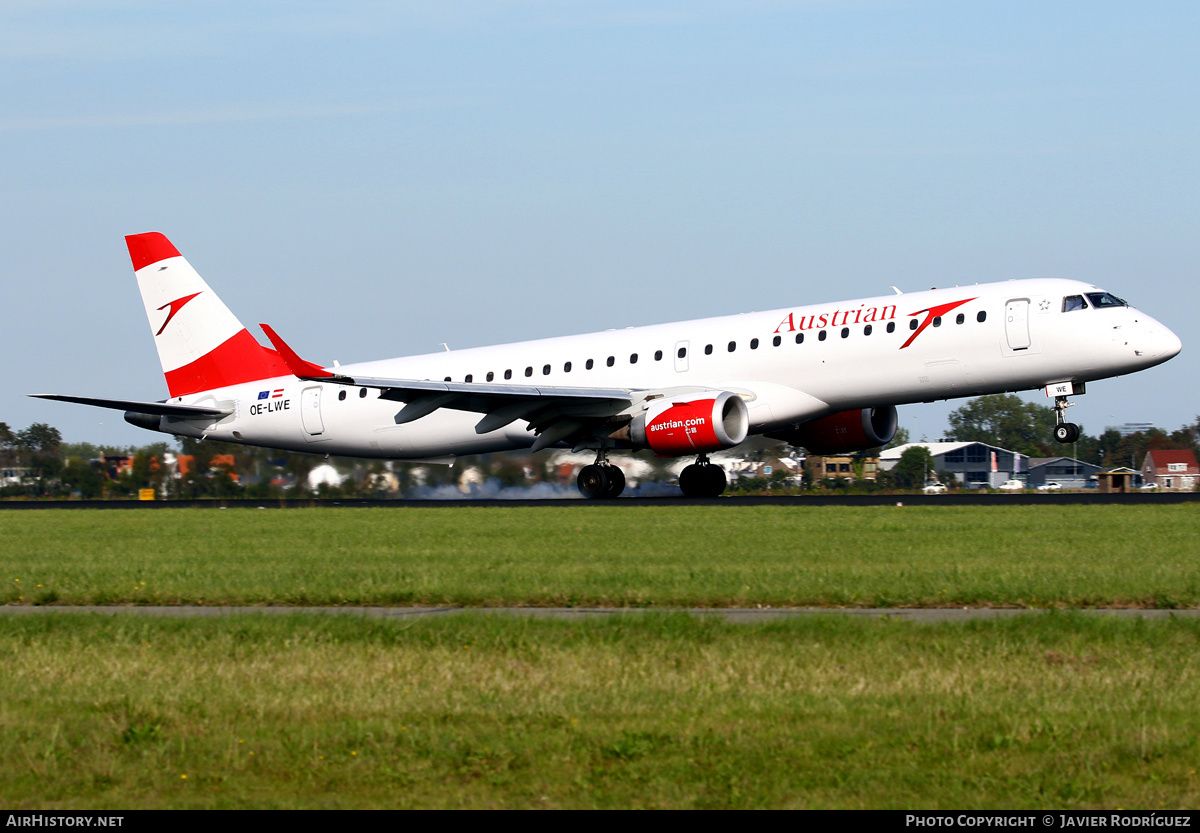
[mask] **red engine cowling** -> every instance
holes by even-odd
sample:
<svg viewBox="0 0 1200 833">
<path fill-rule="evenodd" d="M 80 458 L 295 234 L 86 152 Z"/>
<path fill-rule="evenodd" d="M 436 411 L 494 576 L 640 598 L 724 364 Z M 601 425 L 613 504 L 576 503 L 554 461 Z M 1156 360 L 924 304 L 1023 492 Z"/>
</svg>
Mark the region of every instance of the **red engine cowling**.
<svg viewBox="0 0 1200 833">
<path fill-rule="evenodd" d="M 648 447 L 661 456 L 678 456 L 710 452 L 732 447 L 745 440 L 749 429 L 748 410 L 741 396 L 727 391 L 707 391 L 702 393 L 652 401 L 645 414 L 636 418 L 629 427 L 629 438 L 636 447 Z"/>
<path fill-rule="evenodd" d="M 804 424 L 784 435 L 770 435 L 784 440 L 793 445 L 802 446 L 812 454 L 828 454 L 847 453 L 884 445 L 894 437 L 898 424 L 898 415 L 895 406 L 844 411 Z"/>
</svg>

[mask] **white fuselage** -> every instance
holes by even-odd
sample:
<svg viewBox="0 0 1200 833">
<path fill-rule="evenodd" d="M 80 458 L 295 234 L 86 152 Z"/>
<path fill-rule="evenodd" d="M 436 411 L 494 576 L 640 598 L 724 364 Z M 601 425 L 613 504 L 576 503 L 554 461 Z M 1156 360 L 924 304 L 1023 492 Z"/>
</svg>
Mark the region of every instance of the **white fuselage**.
<svg viewBox="0 0 1200 833">
<path fill-rule="evenodd" d="M 733 391 L 746 399 L 752 433 L 768 433 L 845 410 L 1039 388 L 1056 382 L 1083 382 L 1125 374 L 1158 364 L 1179 353 L 1180 341 L 1168 328 L 1130 306 L 1064 310 L 1064 298 L 1101 291 L 1076 281 L 1046 279 L 995 283 L 759 312 L 360 363 L 335 369 L 348 376 L 441 381 L 641 389 L 686 387 Z M 203 431 L 182 420 L 163 419 L 162 429 L 184 435 L 336 455 L 406 459 L 468 454 L 530 447 L 536 438 L 523 420 L 484 434 L 475 433 L 480 414 L 443 408 L 404 425 L 394 423 L 402 403 L 379 398 L 378 390 L 283 376 L 170 400 L 177 403 L 234 407 L 234 413 Z"/>
</svg>

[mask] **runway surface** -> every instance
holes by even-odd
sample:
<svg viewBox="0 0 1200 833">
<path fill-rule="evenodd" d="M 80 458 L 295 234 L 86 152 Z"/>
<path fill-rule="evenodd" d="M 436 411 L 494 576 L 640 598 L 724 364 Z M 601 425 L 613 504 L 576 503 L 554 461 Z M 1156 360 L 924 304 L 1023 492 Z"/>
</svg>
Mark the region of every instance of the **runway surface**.
<svg viewBox="0 0 1200 833">
<path fill-rule="evenodd" d="M 1200 502 L 1200 492 L 1106 494 L 1085 491 L 1066 493 L 961 493 L 937 495 L 817 495 L 783 496 L 725 496 L 717 498 L 691 499 L 682 497 L 622 498 L 611 500 L 586 500 L 581 498 L 537 499 L 431 499 L 409 500 L 372 499 L 279 499 L 267 500 L 227 499 L 149 501 L 127 500 L 24 501 L 0 500 L 0 510 L 51 509 L 115 509 L 148 510 L 175 508 L 306 508 L 363 507 L 400 509 L 409 508 L 487 508 L 521 506 L 546 508 L 719 506 L 724 507 L 781 506 L 799 508 L 837 506 L 1001 506 L 1028 505 L 1058 506 L 1067 505 L 1162 505 Z"/>
<path fill-rule="evenodd" d="M 519 617 L 582 620 L 661 613 L 683 612 L 699 617 L 716 617 L 731 623 L 748 624 L 824 615 L 881 618 L 930 623 L 1006 618 L 1070 612 L 1085 615 L 1105 615 L 1125 618 L 1166 619 L 1173 617 L 1200 618 L 1200 610 L 1094 608 L 1065 610 L 974 608 L 597 608 L 544 608 L 522 607 L 471 608 L 457 607 L 348 607 L 226 606 L 9 606 L 0 606 L 0 615 L 90 614 L 104 616 L 158 616 L 176 618 L 213 618 L 241 615 L 275 616 L 296 614 L 343 615 L 375 619 L 397 619 L 441 617 L 472 613 Z"/>
</svg>

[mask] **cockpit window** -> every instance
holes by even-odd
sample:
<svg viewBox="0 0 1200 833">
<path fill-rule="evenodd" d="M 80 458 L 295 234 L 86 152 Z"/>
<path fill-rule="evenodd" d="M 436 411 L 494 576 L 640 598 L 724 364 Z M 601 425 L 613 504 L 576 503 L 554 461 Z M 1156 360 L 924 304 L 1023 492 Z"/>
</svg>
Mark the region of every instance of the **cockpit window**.
<svg viewBox="0 0 1200 833">
<path fill-rule="evenodd" d="M 1068 296 L 1063 299 L 1062 311 L 1066 312 L 1083 309 L 1087 309 L 1087 304 L 1084 300 L 1083 296 L 1078 295 Z"/>
<path fill-rule="evenodd" d="M 1093 307 L 1098 309 L 1116 307 L 1127 307 L 1128 305 L 1125 301 L 1107 292 L 1098 292 L 1096 293 L 1087 293 L 1087 297 L 1090 301 Z"/>
</svg>

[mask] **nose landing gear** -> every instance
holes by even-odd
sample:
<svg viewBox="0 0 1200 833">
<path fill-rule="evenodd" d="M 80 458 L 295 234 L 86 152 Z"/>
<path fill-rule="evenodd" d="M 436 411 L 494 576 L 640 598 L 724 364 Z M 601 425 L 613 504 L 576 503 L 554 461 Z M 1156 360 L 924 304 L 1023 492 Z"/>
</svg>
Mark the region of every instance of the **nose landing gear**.
<svg viewBox="0 0 1200 833">
<path fill-rule="evenodd" d="M 697 463 L 684 467 L 679 477 L 679 485 L 685 496 L 694 498 L 705 497 L 716 497 L 723 493 L 727 485 L 727 479 L 723 470 L 718 466 L 710 463 L 706 454 L 700 454 Z"/>
<path fill-rule="evenodd" d="M 1067 401 L 1067 396 L 1056 396 L 1053 408 L 1057 423 L 1053 431 L 1054 440 L 1063 444 L 1069 444 L 1078 440 L 1080 433 L 1079 425 L 1065 421 L 1065 410 L 1074 404 Z"/>
</svg>

